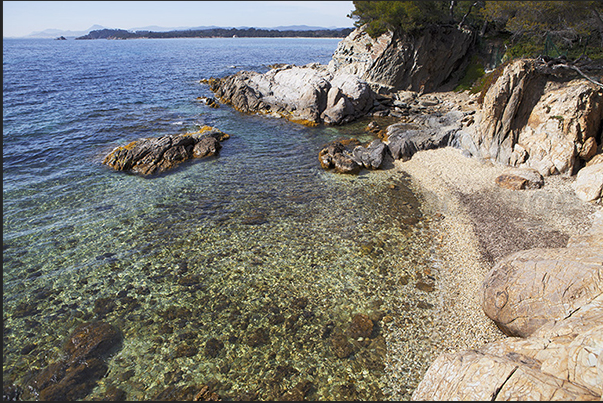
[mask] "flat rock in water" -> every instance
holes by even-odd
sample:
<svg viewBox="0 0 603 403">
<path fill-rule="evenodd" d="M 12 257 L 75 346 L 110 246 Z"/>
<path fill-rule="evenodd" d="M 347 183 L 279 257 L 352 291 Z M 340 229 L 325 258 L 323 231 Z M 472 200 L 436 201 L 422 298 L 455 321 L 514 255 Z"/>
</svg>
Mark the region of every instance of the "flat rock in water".
<svg viewBox="0 0 603 403">
<path fill-rule="evenodd" d="M 147 138 L 134 141 L 125 146 L 121 146 L 116 148 L 104 158 L 102 163 L 120 171 L 131 171 L 145 176 L 163 172 L 173 168 L 184 161 L 194 158 L 201 158 L 216 155 L 221 148 L 220 142 L 230 137 L 229 135 L 209 126 L 205 126 L 199 132 L 176 135 L 168 135 L 157 138 Z"/>
</svg>

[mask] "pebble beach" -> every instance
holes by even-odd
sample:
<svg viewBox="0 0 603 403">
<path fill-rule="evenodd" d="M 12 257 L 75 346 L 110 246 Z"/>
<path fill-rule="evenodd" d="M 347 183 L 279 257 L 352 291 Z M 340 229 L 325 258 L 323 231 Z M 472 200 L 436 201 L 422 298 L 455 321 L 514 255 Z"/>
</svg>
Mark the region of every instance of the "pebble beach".
<svg viewBox="0 0 603 403">
<path fill-rule="evenodd" d="M 431 274 L 436 280 L 435 289 L 431 296 L 435 305 L 430 320 L 433 327 L 432 341 L 412 368 L 404 365 L 404 358 L 408 355 L 406 339 L 412 337 L 413 325 L 402 319 L 391 323 L 388 330 L 388 356 L 386 360 L 387 393 L 392 400 L 410 400 L 412 392 L 433 360 L 441 353 L 477 348 L 487 343 L 506 337 L 484 313 L 479 300 L 479 291 L 482 280 L 501 257 L 520 250 L 542 247 L 564 247 L 571 235 L 582 233 L 590 228 L 595 214 L 602 207 L 578 200 L 571 185 L 575 178 L 566 176 L 546 176 L 544 188 L 516 191 L 498 187 L 493 180 L 507 168 L 486 160 L 465 157 L 460 150 L 448 147 L 435 150 L 420 151 L 407 161 L 395 161 L 395 169 L 408 174 L 413 189 L 420 197 L 424 214 L 431 218 L 432 244 L 431 249 L 434 253 Z M 416 372 L 415 385 L 401 384 L 397 381 L 400 374 L 410 370 Z"/>
</svg>

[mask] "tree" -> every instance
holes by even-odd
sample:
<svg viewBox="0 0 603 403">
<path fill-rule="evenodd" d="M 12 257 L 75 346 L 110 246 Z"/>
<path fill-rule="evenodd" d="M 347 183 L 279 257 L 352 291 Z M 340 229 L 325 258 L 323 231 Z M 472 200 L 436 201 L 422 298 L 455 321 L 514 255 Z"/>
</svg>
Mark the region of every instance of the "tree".
<svg viewBox="0 0 603 403">
<path fill-rule="evenodd" d="M 599 1 L 487 1 L 481 12 L 485 18 L 494 22 L 500 27 L 512 33 L 511 43 L 516 44 L 527 41 L 542 46 L 555 42 L 562 48 L 566 49 L 581 45 L 585 47 L 588 41 L 597 36 L 596 40 L 603 45 L 603 27 L 603 22 L 600 17 L 603 12 L 603 3 Z"/>
<path fill-rule="evenodd" d="M 367 32 L 371 37 L 375 38 L 389 30 L 403 32 L 413 32 L 427 27 L 431 25 L 451 25 L 472 23 L 473 16 L 471 13 L 473 8 L 483 6 L 484 1 L 354 1 L 355 10 L 350 13 L 348 17 L 354 19 L 357 27 L 365 25 Z"/>
</svg>

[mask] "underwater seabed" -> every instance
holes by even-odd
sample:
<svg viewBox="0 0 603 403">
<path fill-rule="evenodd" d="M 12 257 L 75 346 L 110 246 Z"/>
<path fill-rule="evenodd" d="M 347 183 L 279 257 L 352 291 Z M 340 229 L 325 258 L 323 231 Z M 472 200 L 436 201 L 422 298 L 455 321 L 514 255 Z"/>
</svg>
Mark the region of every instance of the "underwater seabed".
<svg viewBox="0 0 603 403">
<path fill-rule="evenodd" d="M 187 188 L 165 193 L 158 203 L 129 207 L 108 202 L 98 207 L 99 219 L 84 227 L 67 225 L 55 232 L 55 236 L 43 244 L 27 245 L 27 234 L 4 247 L 5 266 L 29 268 L 20 275 L 6 279 L 13 298 L 4 300 L 4 377 L 19 382 L 27 372 L 61 359 L 63 343 L 74 328 L 85 321 L 102 320 L 117 326 L 124 336 L 121 348 L 108 359 L 109 372 L 86 399 L 102 398 L 110 384 L 126 391 L 128 400 L 151 400 L 169 386 L 208 385 L 226 401 L 249 395 L 261 400 L 276 400 L 300 382 L 312 382 L 306 398 L 314 400 L 386 400 L 387 327 L 403 320 L 418 337 L 409 341 L 410 354 L 423 355 L 431 349 L 429 337 L 434 294 L 417 289 L 416 283 L 431 269 L 428 229 L 418 202 L 408 188 L 405 174 L 391 170 L 368 172 L 353 178 L 316 170 L 313 181 L 291 188 L 275 186 L 269 190 L 221 188 Z M 355 313 L 369 316 L 375 324 L 371 337 L 348 340 L 354 353 L 342 359 L 335 354 L 334 335 L 345 333 Z M 409 369 L 422 371 L 427 363 L 409 357 Z M 406 384 L 417 385 L 420 374 L 408 372 Z M 218 352 L 206 352 L 209 340 L 222 346 Z M 163 178 L 176 186 L 179 173 Z M 238 192 L 251 193 L 253 197 L 232 196 Z M 130 182 L 116 174 L 116 181 Z"/>
</svg>

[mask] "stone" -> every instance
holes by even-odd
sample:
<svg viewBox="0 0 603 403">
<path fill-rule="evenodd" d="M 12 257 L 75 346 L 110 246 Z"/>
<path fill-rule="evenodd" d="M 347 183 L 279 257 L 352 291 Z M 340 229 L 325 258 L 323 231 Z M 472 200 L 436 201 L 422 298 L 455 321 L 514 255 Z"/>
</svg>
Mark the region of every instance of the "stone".
<svg viewBox="0 0 603 403">
<path fill-rule="evenodd" d="M 576 176 L 576 179 L 573 185 L 576 194 L 582 201 L 593 202 L 600 201 L 603 197 L 603 162 L 601 163 L 591 164 L 581 169 Z"/>
<path fill-rule="evenodd" d="M 335 332 L 329 337 L 331 351 L 339 358 L 343 359 L 348 357 L 352 354 L 354 350 L 352 344 L 348 341 L 348 337 L 344 334 L 339 332 Z"/>
<path fill-rule="evenodd" d="M 422 115 L 414 120 L 413 125 L 405 123 L 396 123 L 388 126 L 386 130 L 387 144 L 391 154 L 394 159 L 408 160 L 418 151 L 439 148 L 452 145 L 462 129 L 461 121 L 465 115 L 459 111 L 451 111 L 441 116 Z"/>
<path fill-rule="evenodd" d="M 513 190 L 534 189 L 540 189 L 544 184 L 544 179 L 540 173 L 537 170 L 528 168 L 508 168 L 501 173 L 495 180 L 496 184 L 501 187 Z"/>
<path fill-rule="evenodd" d="M 355 161 L 352 154 L 351 148 L 360 145 L 359 141 L 355 139 L 350 139 L 346 141 L 334 141 L 326 145 L 319 153 L 319 161 L 323 169 L 333 169 L 336 173 L 349 174 L 359 174 L 362 165 Z"/>
<path fill-rule="evenodd" d="M 53 362 L 41 370 L 33 374 L 27 384 L 23 394 L 23 400 L 82 400 L 96 387 L 97 381 L 105 375 L 108 369 L 105 359 L 121 345 L 121 335 L 117 328 L 106 322 L 88 322 L 80 325 L 75 329 L 64 344 L 64 358 L 57 362 Z"/>
<path fill-rule="evenodd" d="M 603 163 L 603 154 L 597 154 L 589 160 L 586 164 L 586 166 L 594 165 L 596 164 Z"/>
<path fill-rule="evenodd" d="M 97 381 L 103 377 L 108 370 L 108 366 L 102 361 L 96 358 L 87 358 L 86 360 L 67 367 L 65 374 L 59 381 L 52 382 L 39 392 L 39 400 L 59 400 L 66 401 L 79 400 L 87 396 L 96 385 Z"/>
<path fill-rule="evenodd" d="M 440 401 L 461 400 L 470 401 L 523 400 L 545 401 L 556 400 L 566 401 L 573 400 L 599 400 L 600 396 L 585 388 L 547 374 L 530 367 L 530 365 L 522 364 L 506 356 L 500 357 L 469 350 L 458 354 L 452 354 L 446 353 L 439 356 L 427 371 L 423 379 L 412 395 L 412 400 L 417 401 L 427 400 Z"/>
<path fill-rule="evenodd" d="M 363 338 L 369 338 L 373 330 L 374 323 L 367 315 L 359 313 L 354 315 L 348 328 L 346 334 L 350 337 L 354 339 Z"/>
<path fill-rule="evenodd" d="M 378 169 L 381 165 L 383 161 L 385 154 L 386 149 L 386 145 L 379 140 L 375 140 L 366 147 L 360 146 L 355 147 L 352 153 L 352 158 L 358 165 L 362 166 L 367 169 Z"/>
<path fill-rule="evenodd" d="M 578 156 L 585 161 L 589 161 L 597 152 L 597 143 L 594 137 L 589 137 L 582 145 L 579 153 Z"/>
<path fill-rule="evenodd" d="M 211 136 L 207 136 L 199 140 L 195 145 L 193 149 L 193 158 L 201 158 L 216 155 L 221 148 L 221 144 L 216 138 Z"/>
<path fill-rule="evenodd" d="M 346 72 L 334 73 L 328 70 L 326 65 L 311 64 L 304 66 L 283 65 L 273 68 L 264 74 L 244 71 L 223 78 L 206 80 L 206 82 L 219 100 L 244 113 L 257 113 L 284 117 L 292 121 L 312 126 L 318 124 L 336 125 L 349 122 L 366 115 L 374 107 L 374 95 L 370 87 L 359 77 Z"/>
<path fill-rule="evenodd" d="M 481 286 L 480 295 L 483 310 L 506 335 L 527 337 L 541 326 L 552 320 L 560 320 L 566 317 L 579 307 L 588 303 L 603 292 L 603 247 L 562 248 L 543 248 L 520 251 L 512 254 L 497 263 L 486 276 Z"/>
<path fill-rule="evenodd" d="M 494 160 L 503 164 L 536 169 L 544 176 L 555 174 L 568 174 L 573 175 L 580 165 L 579 159 L 588 160 L 597 149 L 596 139 L 601 127 L 603 116 L 603 96 L 597 86 L 582 78 L 554 74 L 540 61 L 532 59 L 519 59 L 505 66 L 500 75 L 485 93 L 481 107 L 476 114 L 477 129 L 471 133 L 478 150 L 477 156 Z"/>
<path fill-rule="evenodd" d="M 121 341 L 121 336 L 117 328 L 106 322 L 89 322 L 79 326 L 74 330 L 65 344 L 64 349 L 68 356 L 68 362 L 72 363 L 94 357 L 104 357 L 113 349 L 117 347 Z"/>
</svg>

